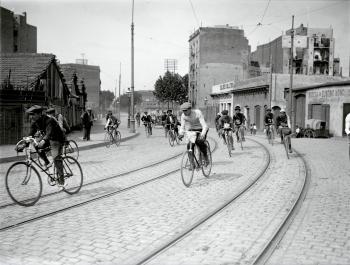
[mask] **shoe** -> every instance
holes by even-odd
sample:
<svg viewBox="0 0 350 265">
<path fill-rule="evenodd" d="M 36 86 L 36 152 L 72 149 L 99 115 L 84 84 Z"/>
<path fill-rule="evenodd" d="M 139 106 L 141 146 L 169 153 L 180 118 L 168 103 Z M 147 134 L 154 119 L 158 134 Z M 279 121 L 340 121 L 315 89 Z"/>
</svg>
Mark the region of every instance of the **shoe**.
<svg viewBox="0 0 350 265">
<path fill-rule="evenodd" d="M 57 181 L 57 188 L 58 186 L 59 190 L 63 190 L 67 185 L 67 183 L 63 180 L 64 181 L 58 180 Z"/>
<path fill-rule="evenodd" d="M 292 149 L 289 149 L 289 153 L 292 153 Z"/>
</svg>

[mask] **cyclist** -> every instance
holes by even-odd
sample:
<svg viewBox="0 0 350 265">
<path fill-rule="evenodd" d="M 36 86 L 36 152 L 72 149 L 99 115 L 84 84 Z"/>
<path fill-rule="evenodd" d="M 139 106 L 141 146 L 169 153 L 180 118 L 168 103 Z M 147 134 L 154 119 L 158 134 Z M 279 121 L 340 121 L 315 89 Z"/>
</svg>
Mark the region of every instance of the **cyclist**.
<svg viewBox="0 0 350 265">
<path fill-rule="evenodd" d="M 106 123 L 104 128 L 108 130 L 109 132 L 112 128 L 116 130 L 119 126 L 120 122 L 112 113 L 112 111 L 108 111 L 106 118 Z"/>
<path fill-rule="evenodd" d="M 244 132 L 244 123 L 246 120 L 245 115 L 240 112 L 241 110 L 240 106 L 237 105 L 235 108 L 235 113 L 232 118 L 236 129 L 237 140 L 239 137 L 238 133 L 240 128 L 242 132 L 242 141 L 245 141 Z"/>
<path fill-rule="evenodd" d="M 70 128 L 66 119 L 62 114 L 56 112 L 55 108 L 52 107 L 52 108 L 47 109 L 46 112 L 47 115 L 57 120 L 58 123 L 65 134 L 68 134 L 70 132 Z"/>
<path fill-rule="evenodd" d="M 33 121 L 31 125 L 30 136 L 35 137 L 37 131 L 45 132 L 45 134 L 40 141 L 37 146 L 37 148 L 41 149 L 47 146 L 51 146 L 51 153 L 54 160 L 54 164 L 57 170 L 58 179 L 57 182 L 59 188 L 64 188 L 65 184 L 63 173 L 63 166 L 62 159 L 59 157 L 62 155 L 63 145 L 65 140 L 65 136 L 63 131 L 58 124 L 57 120 L 43 113 L 44 108 L 35 104 L 34 106 L 30 107 L 26 112 L 31 116 Z M 44 152 L 37 153 L 44 159 L 45 165 L 44 170 L 47 170 L 51 165 L 46 156 Z"/>
<path fill-rule="evenodd" d="M 228 110 L 223 110 L 221 113 L 222 115 L 218 122 L 219 122 L 219 127 L 221 131 L 221 134 L 225 144 L 227 144 L 227 140 L 225 138 L 225 134 L 224 129 L 231 129 L 233 132 L 233 122 L 232 118 L 228 115 Z M 225 124 L 225 123 L 229 124 L 229 128 L 224 128 Z M 232 144 L 232 149 L 234 149 L 233 145 L 233 141 Z"/>
<path fill-rule="evenodd" d="M 266 111 L 266 113 L 264 119 L 265 126 L 266 132 L 266 137 L 268 132 L 269 126 L 274 124 L 274 116 L 272 112 L 271 113 L 271 108 L 267 108 Z M 271 132 L 273 136 L 273 131 L 271 131 Z M 271 130 L 273 130 L 272 127 Z"/>
<path fill-rule="evenodd" d="M 219 120 L 221 117 L 221 113 L 220 112 L 218 113 L 217 114 L 215 118 L 215 124 L 217 132 L 219 132 L 220 128 Z"/>
<path fill-rule="evenodd" d="M 138 111 L 135 116 L 137 123 L 138 127 L 140 127 L 140 114 Z"/>
<path fill-rule="evenodd" d="M 145 111 L 143 117 L 142 115 L 141 121 L 142 121 L 144 126 L 147 127 L 145 126 L 149 126 L 150 134 L 151 136 L 152 134 L 152 127 L 150 125 L 153 121 L 151 115 L 149 115 L 147 111 Z"/>
<path fill-rule="evenodd" d="M 278 133 L 280 134 L 281 138 L 281 143 L 283 143 L 283 137 L 287 136 L 285 135 L 290 135 L 292 132 L 290 128 L 290 119 L 288 115 L 286 113 L 284 109 L 281 109 L 280 112 L 279 116 L 276 119 L 276 125 L 278 129 Z M 289 152 L 292 153 L 291 144 L 291 137 L 288 137 L 288 144 Z"/>
<path fill-rule="evenodd" d="M 178 122 L 176 116 L 172 114 L 172 110 L 168 110 L 167 112 L 167 116 L 165 122 L 165 126 L 167 131 L 169 130 L 172 125 L 174 128 L 175 133 L 178 134 L 178 128 L 177 126 Z"/>
<path fill-rule="evenodd" d="M 185 131 L 201 132 L 195 140 L 195 143 L 199 148 L 204 157 L 205 163 L 207 166 L 210 161 L 209 161 L 205 142 L 208 131 L 208 127 L 204 119 L 202 112 L 198 109 L 192 109 L 191 103 L 185 101 L 179 108 L 184 112 L 181 116 L 181 126 L 179 132 L 179 139 L 183 138 Z M 193 149 L 194 144 L 190 142 L 187 145 L 187 149 Z"/>
</svg>

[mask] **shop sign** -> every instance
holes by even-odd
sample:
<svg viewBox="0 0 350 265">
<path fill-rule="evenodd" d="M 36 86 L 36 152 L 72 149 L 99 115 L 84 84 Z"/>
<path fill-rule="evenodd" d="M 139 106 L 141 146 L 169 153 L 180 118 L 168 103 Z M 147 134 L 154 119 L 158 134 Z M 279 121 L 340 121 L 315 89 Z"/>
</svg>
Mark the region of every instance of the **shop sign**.
<svg viewBox="0 0 350 265">
<path fill-rule="evenodd" d="M 350 98 L 350 88 L 332 88 L 330 89 L 312 90 L 307 92 L 308 97 L 310 101 L 321 101 L 319 102 L 328 101 L 336 101 L 341 100 L 347 98 L 348 101 Z"/>
</svg>

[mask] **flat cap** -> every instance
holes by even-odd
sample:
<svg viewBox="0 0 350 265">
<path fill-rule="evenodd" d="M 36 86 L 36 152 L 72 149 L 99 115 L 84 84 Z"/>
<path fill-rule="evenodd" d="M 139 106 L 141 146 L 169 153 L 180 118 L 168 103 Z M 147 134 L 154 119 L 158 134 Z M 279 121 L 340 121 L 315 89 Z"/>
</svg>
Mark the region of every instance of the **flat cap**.
<svg viewBox="0 0 350 265">
<path fill-rule="evenodd" d="M 190 102 L 187 102 L 183 103 L 180 107 L 181 110 L 187 110 L 192 108 L 192 107 Z"/>
<path fill-rule="evenodd" d="M 26 113 L 31 114 L 38 113 L 42 112 L 44 108 L 41 106 L 37 105 L 33 105 L 33 106 L 26 110 Z"/>
</svg>

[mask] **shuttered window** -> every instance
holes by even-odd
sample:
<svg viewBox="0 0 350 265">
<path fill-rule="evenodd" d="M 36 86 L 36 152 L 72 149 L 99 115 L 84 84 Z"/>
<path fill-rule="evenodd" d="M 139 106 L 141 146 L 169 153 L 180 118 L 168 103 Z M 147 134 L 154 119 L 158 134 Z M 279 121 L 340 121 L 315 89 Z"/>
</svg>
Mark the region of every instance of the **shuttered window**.
<svg viewBox="0 0 350 265">
<path fill-rule="evenodd" d="M 322 120 L 322 105 L 320 104 L 313 104 L 312 107 L 312 119 L 317 119 Z"/>
</svg>

